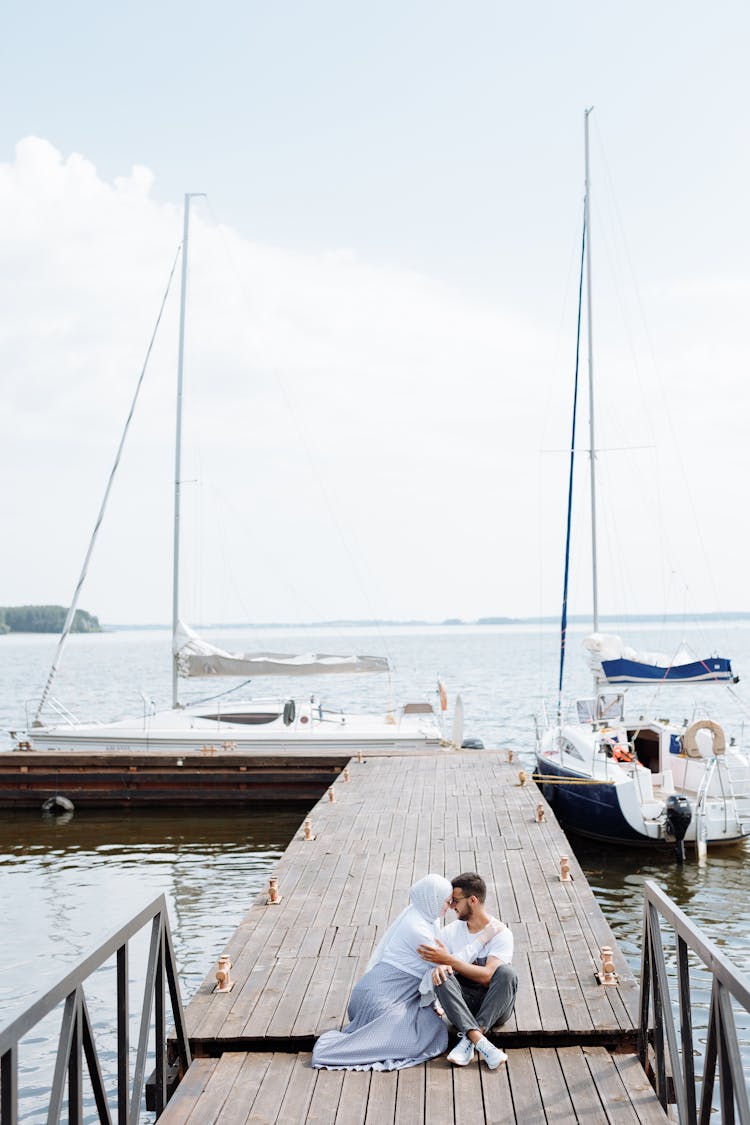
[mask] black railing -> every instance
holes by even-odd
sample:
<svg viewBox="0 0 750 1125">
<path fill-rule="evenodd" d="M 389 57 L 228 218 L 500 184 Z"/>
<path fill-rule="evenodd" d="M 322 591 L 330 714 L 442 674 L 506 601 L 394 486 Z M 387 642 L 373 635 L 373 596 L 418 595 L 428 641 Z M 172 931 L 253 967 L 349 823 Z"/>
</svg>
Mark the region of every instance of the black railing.
<svg viewBox="0 0 750 1125">
<path fill-rule="evenodd" d="M 165 898 L 163 894 L 139 913 L 0 1033 L 0 1125 L 17 1125 L 19 1104 L 18 1057 L 20 1039 L 64 1001 L 64 1005 L 47 1118 L 49 1125 L 60 1122 L 67 1085 L 68 1123 L 78 1125 L 83 1121 L 83 1068 L 84 1058 L 100 1123 L 112 1124 L 112 1117 L 84 990 L 86 978 L 111 958 L 116 955 L 116 997 L 117 1053 L 116 1097 L 118 1125 L 136 1125 L 140 1116 L 153 1012 L 155 1063 L 154 1090 L 156 1115 L 163 1110 L 167 1099 L 166 984 L 169 991 L 180 1075 L 188 1068 L 191 1060 Z M 128 942 L 151 921 L 151 932 L 137 1050 L 131 1087 L 129 1069 L 129 975 Z"/>
<path fill-rule="evenodd" d="M 737 1118 L 742 1125 L 750 1125 L 750 1110 L 733 1002 L 750 1014 L 750 983 L 690 921 L 686 916 L 652 881 L 646 881 L 644 888 L 644 912 L 639 1039 L 639 1053 L 642 1064 L 652 1070 L 655 1089 L 665 1111 L 671 1085 L 680 1125 L 709 1125 L 718 1071 L 720 1116 L 723 1125 L 732 1125 Z M 695 1068 L 694 1024 L 691 1000 L 689 950 L 697 956 L 713 977 L 699 1104 Z M 671 927 L 676 938 L 677 1009 L 671 992 L 661 928 L 661 919 Z M 655 1056 L 654 1066 L 650 1067 L 649 1050 L 652 1043 Z M 679 1032 L 675 1022 L 679 1013 Z"/>
</svg>

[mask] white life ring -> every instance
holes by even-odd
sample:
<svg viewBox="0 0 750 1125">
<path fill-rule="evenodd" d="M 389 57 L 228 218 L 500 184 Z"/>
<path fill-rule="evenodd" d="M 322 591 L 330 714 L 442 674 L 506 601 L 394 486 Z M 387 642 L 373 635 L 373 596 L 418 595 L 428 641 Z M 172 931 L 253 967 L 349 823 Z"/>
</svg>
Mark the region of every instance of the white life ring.
<svg viewBox="0 0 750 1125">
<path fill-rule="evenodd" d="M 695 758 L 703 757 L 697 744 L 696 735 L 700 730 L 709 730 L 713 736 L 713 754 L 717 756 L 725 753 L 726 747 L 726 738 L 722 727 L 717 722 L 707 719 L 702 719 L 693 723 L 686 731 L 683 737 L 683 750 L 688 757 Z"/>
</svg>

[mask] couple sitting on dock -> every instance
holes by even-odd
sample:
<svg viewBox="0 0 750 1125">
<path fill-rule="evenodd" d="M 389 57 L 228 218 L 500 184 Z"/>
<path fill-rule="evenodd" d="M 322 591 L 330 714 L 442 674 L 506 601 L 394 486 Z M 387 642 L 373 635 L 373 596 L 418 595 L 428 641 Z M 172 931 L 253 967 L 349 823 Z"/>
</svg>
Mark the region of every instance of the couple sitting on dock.
<svg viewBox="0 0 750 1125">
<path fill-rule="evenodd" d="M 466 872 L 450 881 L 432 873 L 411 886 L 408 906 L 386 932 L 373 953 L 364 976 L 353 989 L 348 1008 L 349 1024 L 341 1031 L 329 1031 L 320 1036 L 313 1051 L 312 1065 L 316 1068 L 358 1070 L 395 1070 L 416 1065 L 443 1053 L 449 1044 L 446 1017 L 459 1033 L 458 1043 L 447 1057 L 450 1062 L 463 1067 L 471 1062 L 475 1053 L 493 1070 L 508 1058 L 484 1033 L 508 1020 L 513 1012 L 518 977 L 511 965 L 514 941 L 508 928 L 485 910 L 486 886 L 480 875 Z M 455 912 L 457 919 L 440 929 L 440 922 L 449 908 Z"/>
</svg>

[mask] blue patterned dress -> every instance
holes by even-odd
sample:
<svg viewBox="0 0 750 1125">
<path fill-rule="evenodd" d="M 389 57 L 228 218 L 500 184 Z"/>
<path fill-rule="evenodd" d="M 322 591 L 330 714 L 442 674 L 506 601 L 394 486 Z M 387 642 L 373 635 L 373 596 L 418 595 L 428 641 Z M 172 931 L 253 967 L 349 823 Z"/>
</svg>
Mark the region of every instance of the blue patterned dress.
<svg viewBox="0 0 750 1125">
<path fill-rule="evenodd" d="M 343 1031 L 329 1031 L 320 1036 L 314 1048 L 312 1059 L 313 1068 L 390 1071 L 416 1065 L 445 1052 L 448 1042 L 448 1029 L 432 1007 L 420 1007 L 419 978 L 381 960 L 363 976 L 352 991 L 348 1008 L 349 1022 Z"/>
</svg>

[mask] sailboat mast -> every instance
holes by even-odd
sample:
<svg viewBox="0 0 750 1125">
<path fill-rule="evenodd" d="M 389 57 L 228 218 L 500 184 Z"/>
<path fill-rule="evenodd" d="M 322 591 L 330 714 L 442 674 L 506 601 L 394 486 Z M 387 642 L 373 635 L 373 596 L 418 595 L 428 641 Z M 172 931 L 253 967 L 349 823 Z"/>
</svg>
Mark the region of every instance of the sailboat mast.
<svg viewBox="0 0 750 1125">
<path fill-rule="evenodd" d="M 591 529 L 592 565 L 592 605 L 593 631 L 598 633 L 599 627 L 598 594 L 596 477 L 596 454 L 595 431 L 592 307 L 591 234 L 590 200 L 589 125 L 589 117 L 594 108 L 585 109 L 585 182 L 584 219 L 586 234 L 586 247 L 587 336 L 589 389 L 589 438 Z"/>
<path fill-rule="evenodd" d="M 181 472 L 182 404 L 185 321 L 187 289 L 189 222 L 190 203 L 191 199 L 205 193 L 186 193 L 184 197 L 184 207 L 181 285 L 177 385 L 174 503 L 173 558 L 173 604 L 172 627 L 172 705 L 175 709 L 178 705 L 178 670 L 176 644 L 179 619 L 180 528 Z"/>
</svg>

